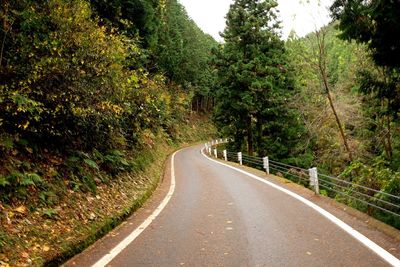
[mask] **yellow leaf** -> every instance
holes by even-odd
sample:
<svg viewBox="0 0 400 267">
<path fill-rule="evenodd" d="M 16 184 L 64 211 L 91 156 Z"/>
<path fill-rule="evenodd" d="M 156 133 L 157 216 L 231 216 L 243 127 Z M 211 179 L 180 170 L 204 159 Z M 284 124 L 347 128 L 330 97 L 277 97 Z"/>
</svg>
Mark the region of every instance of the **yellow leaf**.
<svg viewBox="0 0 400 267">
<path fill-rule="evenodd" d="M 50 250 L 50 247 L 46 245 L 45 244 L 42 248 L 44 252 L 46 252 Z"/>
<path fill-rule="evenodd" d="M 27 208 L 24 206 L 20 206 L 18 207 L 13 211 L 15 211 L 22 214 L 26 214 L 27 212 Z"/>
<path fill-rule="evenodd" d="M 23 125 L 24 130 L 25 129 L 29 126 L 29 122 L 28 120 L 25 124 L 26 125 Z"/>
</svg>

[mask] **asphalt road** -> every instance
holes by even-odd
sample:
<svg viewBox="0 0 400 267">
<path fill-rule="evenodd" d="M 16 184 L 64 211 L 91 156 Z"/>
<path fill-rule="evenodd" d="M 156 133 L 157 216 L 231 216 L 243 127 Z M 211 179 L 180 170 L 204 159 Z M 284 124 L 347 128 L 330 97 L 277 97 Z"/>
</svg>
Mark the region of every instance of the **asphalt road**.
<svg viewBox="0 0 400 267">
<path fill-rule="evenodd" d="M 173 196 L 165 208 L 153 222 L 132 242 L 120 253 L 107 264 L 107 266 L 390 266 L 382 258 L 314 210 L 290 196 L 234 170 L 217 164 L 205 158 L 200 152 L 200 145 L 177 152 L 175 159 L 175 168 L 176 186 Z M 68 266 L 91 266 L 121 240 L 130 231 L 128 226 L 98 242 L 88 250 L 66 264 Z M 153 203 L 129 220 L 127 224 L 133 229 L 150 214 L 152 207 L 156 207 L 167 190 L 161 188 Z M 169 189 L 169 184 L 163 186 Z"/>
</svg>

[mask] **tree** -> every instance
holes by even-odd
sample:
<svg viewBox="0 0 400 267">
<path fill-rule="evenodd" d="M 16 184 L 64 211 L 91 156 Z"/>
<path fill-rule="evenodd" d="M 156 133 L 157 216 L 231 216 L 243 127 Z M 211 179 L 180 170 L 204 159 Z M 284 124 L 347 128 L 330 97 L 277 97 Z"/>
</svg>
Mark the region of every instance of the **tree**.
<svg viewBox="0 0 400 267">
<path fill-rule="evenodd" d="M 359 0 L 336 0 L 331 7 L 332 16 L 340 21 L 339 27 L 342 31 L 341 38 L 348 40 L 355 40 L 358 42 L 366 43 L 372 52 L 373 58 L 377 65 L 392 68 L 400 68 L 400 62 L 400 1 L 396 0 L 373 0 L 369 1 Z"/>
<path fill-rule="evenodd" d="M 154 0 L 110 0 L 106 1 L 102 0 L 90 0 L 91 5 L 94 10 L 101 18 L 105 20 L 113 26 L 118 28 L 126 33 L 128 36 L 133 37 L 137 34 L 142 37 L 141 43 L 143 48 L 148 49 L 153 49 L 157 46 L 158 40 L 158 31 L 160 24 L 160 20 L 157 16 L 158 5 L 158 1 Z"/>
<path fill-rule="evenodd" d="M 134 42 L 106 32 L 105 27 L 99 27 L 95 21 L 91 19 L 91 11 L 88 3 L 80 0 L 62 1 L 54 0 L 43 3 L 26 0 L 11 4 L 7 16 L 0 18 L 5 25 L 13 21 L 13 27 L 4 43 L 3 63 L 0 73 L 0 126 L 7 132 L 44 140 L 54 139 L 69 144 L 73 142 L 86 144 L 91 147 L 91 142 L 106 139 L 113 121 L 120 117 L 117 110 L 122 110 L 122 96 L 127 86 L 128 73 L 124 66 L 129 51 L 137 50 Z"/>
<path fill-rule="evenodd" d="M 153 75 L 161 72 L 168 78 L 168 82 L 173 83 L 193 92 L 195 104 L 194 110 L 200 110 L 200 106 L 208 110 L 211 95 L 210 90 L 214 84 L 214 76 L 208 63 L 212 47 L 217 45 L 216 41 L 209 35 L 205 34 L 188 16 L 183 6 L 176 0 L 112 0 L 108 1 L 100 0 L 90 0 L 92 7 L 97 15 L 102 19 L 102 23 L 117 29 L 129 38 L 140 40 L 140 58 L 129 68 L 133 69 L 146 68 Z M 136 58 L 137 54 L 131 57 Z"/>
<path fill-rule="evenodd" d="M 326 35 L 326 28 L 323 28 L 315 32 L 315 35 L 317 44 L 317 48 L 315 52 L 316 54 L 317 60 L 316 64 L 324 90 L 328 99 L 332 112 L 334 115 L 344 145 L 349 156 L 349 160 L 353 162 L 353 156 L 341 121 L 335 107 L 333 100 L 329 83 L 328 79 L 327 64 L 327 60 Z"/>
<path fill-rule="evenodd" d="M 340 20 L 339 27 L 342 31 L 341 38 L 348 40 L 354 40 L 367 45 L 371 53 L 373 60 L 378 67 L 378 70 L 370 69 L 361 70 L 359 76 L 360 92 L 368 96 L 374 97 L 379 104 L 375 105 L 377 117 L 380 125 L 385 125 L 386 130 L 384 146 L 387 160 L 392 160 L 393 156 L 392 137 L 392 123 L 398 119 L 398 113 L 400 110 L 400 40 L 400 29 L 398 26 L 400 23 L 400 1 L 382 0 L 360 1 L 362 0 L 350 1 L 351 0 L 342 1 L 336 0 L 331 7 L 331 11 L 334 18 Z"/>
<path fill-rule="evenodd" d="M 219 86 L 216 93 L 217 102 L 215 113 L 215 120 L 218 126 L 227 134 L 234 137 L 238 150 L 246 142 L 248 154 L 253 154 L 255 146 L 258 153 L 279 153 L 279 151 L 287 151 L 289 144 L 289 139 L 296 140 L 287 130 L 293 115 L 287 104 L 293 88 L 286 60 L 284 44 L 280 39 L 278 31 L 280 27 L 276 14 L 277 2 L 270 0 L 236 0 L 231 6 L 227 16 L 226 28 L 221 36 L 224 38 L 225 42 L 215 54 L 215 64 L 218 72 Z M 264 139 L 268 136 L 269 141 Z"/>
</svg>

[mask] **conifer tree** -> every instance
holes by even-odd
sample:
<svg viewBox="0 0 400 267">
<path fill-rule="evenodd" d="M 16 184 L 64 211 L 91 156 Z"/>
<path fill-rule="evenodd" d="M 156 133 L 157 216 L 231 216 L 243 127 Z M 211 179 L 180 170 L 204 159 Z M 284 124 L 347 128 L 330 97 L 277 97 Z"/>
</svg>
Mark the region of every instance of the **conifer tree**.
<svg viewBox="0 0 400 267">
<path fill-rule="evenodd" d="M 237 0 L 232 4 L 227 16 L 226 28 L 222 34 L 225 41 L 216 55 L 216 63 L 219 79 L 219 88 L 217 92 L 217 104 L 215 114 L 215 120 L 218 126 L 227 134 L 234 137 L 238 150 L 247 143 L 247 150 L 250 155 L 256 150 L 260 154 L 270 153 L 288 154 L 289 140 L 294 141 L 293 133 L 293 111 L 286 106 L 293 88 L 286 60 L 284 44 L 279 35 L 280 26 L 276 13 L 277 2 L 272 0 Z"/>
</svg>

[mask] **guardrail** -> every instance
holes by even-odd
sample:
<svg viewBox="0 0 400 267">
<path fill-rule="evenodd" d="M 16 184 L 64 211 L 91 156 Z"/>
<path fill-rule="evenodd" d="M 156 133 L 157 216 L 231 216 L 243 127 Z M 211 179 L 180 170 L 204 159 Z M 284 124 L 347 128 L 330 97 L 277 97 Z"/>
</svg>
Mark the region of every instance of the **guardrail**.
<svg viewBox="0 0 400 267">
<path fill-rule="evenodd" d="M 379 212 L 383 214 L 373 214 L 377 217 L 388 215 L 392 215 L 394 220 L 400 220 L 400 196 L 394 195 L 375 189 L 347 181 L 338 177 L 331 176 L 319 173 L 316 167 L 306 169 L 271 160 L 267 157 L 257 157 L 244 154 L 241 152 L 234 152 L 223 149 L 218 149 L 218 145 L 220 145 L 228 142 L 228 139 L 218 139 L 205 144 L 205 148 L 209 155 L 212 157 L 234 162 L 251 167 L 263 170 L 268 174 L 273 173 L 286 178 L 302 185 L 313 189 L 316 194 L 322 194 L 355 207 L 360 210 L 365 211 L 370 215 L 374 212 L 372 210 Z"/>
</svg>

